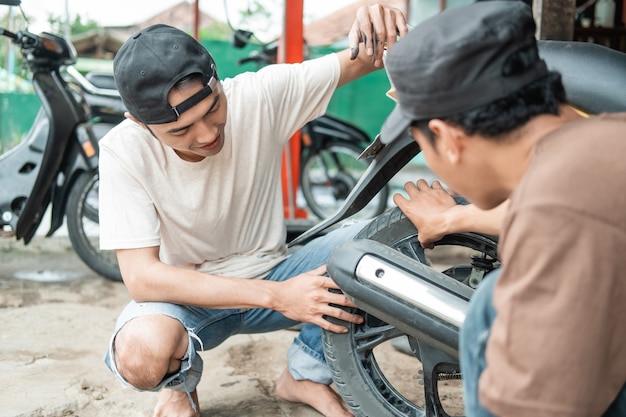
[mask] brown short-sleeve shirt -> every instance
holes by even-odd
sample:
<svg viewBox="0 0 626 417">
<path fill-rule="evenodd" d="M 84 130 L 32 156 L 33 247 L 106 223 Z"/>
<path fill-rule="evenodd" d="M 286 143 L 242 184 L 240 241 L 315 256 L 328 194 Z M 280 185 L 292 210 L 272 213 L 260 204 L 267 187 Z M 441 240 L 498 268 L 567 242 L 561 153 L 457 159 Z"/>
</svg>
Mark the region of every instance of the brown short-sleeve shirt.
<svg viewBox="0 0 626 417">
<path fill-rule="evenodd" d="M 542 139 L 536 147 L 530 166 L 511 199 L 511 204 L 502 230 L 500 247 L 503 269 L 494 292 L 494 303 L 497 313 L 486 351 L 487 367 L 479 382 L 479 394 L 482 403 L 495 414 L 503 416 L 598 416 L 603 413 L 626 382 L 626 209 L 626 113 L 594 117 L 568 124 Z"/>
</svg>

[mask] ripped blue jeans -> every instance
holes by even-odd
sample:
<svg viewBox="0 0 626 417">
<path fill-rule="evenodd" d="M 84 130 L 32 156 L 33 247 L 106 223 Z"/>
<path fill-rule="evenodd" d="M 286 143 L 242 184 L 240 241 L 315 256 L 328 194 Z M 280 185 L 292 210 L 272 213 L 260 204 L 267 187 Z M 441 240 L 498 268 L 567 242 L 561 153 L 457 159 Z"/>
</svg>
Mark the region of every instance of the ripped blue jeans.
<svg viewBox="0 0 626 417">
<path fill-rule="evenodd" d="M 136 317 L 153 314 L 165 315 L 177 319 L 187 329 L 189 337 L 188 349 L 181 361 L 181 367 L 178 373 L 169 375 L 150 391 L 159 391 L 166 388 L 187 393 L 194 409 L 197 405 L 192 401 L 190 393 L 194 391 L 201 378 L 203 367 L 202 358 L 196 352 L 217 347 L 229 337 L 238 334 L 264 333 L 287 328 L 298 323 L 273 310 L 267 309 L 215 309 L 201 308 L 158 302 L 138 303 L 131 301 L 120 314 L 104 360 L 111 371 L 124 385 L 142 391 L 129 383 L 119 374 L 114 359 L 114 346 L 115 336 L 124 325 Z M 365 224 L 358 223 L 337 229 L 310 242 L 297 250 L 273 269 L 265 279 L 273 281 L 283 281 L 316 268 L 326 263 L 333 249 L 341 242 L 352 239 Z M 288 368 L 292 376 L 297 380 L 309 380 L 324 384 L 331 384 L 332 378 L 325 361 L 321 338 L 321 327 L 306 323 L 288 350 Z"/>
</svg>

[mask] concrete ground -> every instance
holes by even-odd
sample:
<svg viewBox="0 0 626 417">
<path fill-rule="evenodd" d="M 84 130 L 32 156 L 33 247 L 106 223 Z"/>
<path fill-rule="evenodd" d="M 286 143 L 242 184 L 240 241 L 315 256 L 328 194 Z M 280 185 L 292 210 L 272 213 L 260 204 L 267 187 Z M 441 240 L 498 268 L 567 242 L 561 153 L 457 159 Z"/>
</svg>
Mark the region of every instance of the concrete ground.
<svg viewBox="0 0 626 417">
<path fill-rule="evenodd" d="M 83 417 L 150 416 L 156 400 L 156 394 L 135 392 L 121 387 L 101 361 L 117 316 L 129 299 L 123 284 L 108 281 L 94 274 L 79 260 L 66 237 L 45 238 L 38 236 L 27 247 L 11 238 L 0 238 L 0 373 L 5 379 L 0 394 L 0 417 L 79 416 Z M 288 330 L 268 334 L 235 336 L 214 350 L 202 353 L 205 365 L 205 373 L 198 390 L 203 417 L 263 417 L 267 416 L 318 417 L 318 413 L 309 407 L 285 402 L 274 396 L 274 382 L 286 364 L 286 352 L 296 332 Z M 380 348 L 380 366 L 389 367 L 388 375 L 400 378 L 399 386 L 418 391 L 417 369 L 407 369 L 407 357 L 389 345 Z M 452 385 L 447 395 L 457 406 L 460 401 L 460 389 Z"/>
<path fill-rule="evenodd" d="M 101 361 L 117 316 L 129 299 L 123 284 L 110 282 L 94 274 L 77 258 L 66 237 L 47 239 L 37 237 L 28 247 L 10 238 L 0 238 L 0 372 L 5 381 L 0 392 L 0 416 L 79 416 L 83 417 L 150 416 L 156 400 L 156 394 L 135 392 L 121 387 Z M 295 335 L 294 331 L 280 331 L 272 334 L 234 337 L 216 349 L 202 354 L 207 370 L 198 390 L 203 416 L 221 417 L 232 416 L 280 416 L 311 417 L 320 415 L 310 408 L 282 401 L 273 396 L 274 381 L 285 366 L 285 353 Z"/>
</svg>

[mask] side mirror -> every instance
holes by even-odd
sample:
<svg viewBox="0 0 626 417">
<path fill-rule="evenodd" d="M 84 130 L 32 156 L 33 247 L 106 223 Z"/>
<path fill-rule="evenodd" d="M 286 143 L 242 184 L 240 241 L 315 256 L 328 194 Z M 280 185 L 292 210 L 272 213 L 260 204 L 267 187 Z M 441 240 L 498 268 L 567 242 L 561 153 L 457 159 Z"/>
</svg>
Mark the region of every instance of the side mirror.
<svg viewBox="0 0 626 417">
<path fill-rule="evenodd" d="M 250 31 L 240 29 L 236 29 L 232 36 L 231 41 L 233 46 L 239 49 L 244 48 L 247 44 L 253 33 Z M 21 0 L 15 0 L 19 2 Z"/>
</svg>

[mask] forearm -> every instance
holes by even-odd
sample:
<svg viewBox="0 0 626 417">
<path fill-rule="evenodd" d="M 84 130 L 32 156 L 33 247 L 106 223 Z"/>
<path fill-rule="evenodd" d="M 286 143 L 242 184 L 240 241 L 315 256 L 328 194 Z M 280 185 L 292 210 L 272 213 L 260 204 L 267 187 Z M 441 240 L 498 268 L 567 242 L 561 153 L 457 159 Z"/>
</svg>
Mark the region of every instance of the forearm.
<svg viewBox="0 0 626 417">
<path fill-rule="evenodd" d="M 353 60 L 350 59 L 350 52 L 346 50 L 338 52 L 337 54 L 340 64 L 341 71 L 338 86 L 339 87 L 374 71 L 383 68 L 381 67 L 375 67 L 371 56 L 367 56 L 361 47 L 361 51 L 357 57 Z"/>
<path fill-rule="evenodd" d="M 166 264 L 158 260 L 128 259 L 118 255 L 125 284 L 133 300 L 140 302 L 164 302 L 210 308 L 274 308 L 278 297 L 279 288 L 276 283 L 263 280 L 235 278 L 211 275 Z"/>
<path fill-rule="evenodd" d="M 340 293 L 328 291 L 331 289 L 340 289 L 332 279 L 324 275 L 326 271 L 325 265 L 311 271 L 303 272 L 282 282 L 259 279 L 246 279 L 217 276 L 184 269 L 162 263 L 158 258 L 158 247 L 127 250 L 117 250 L 124 281 L 133 299 L 138 302 L 155 301 L 216 309 L 247 308 L 265 308 L 278 311 L 292 320 L 316 324 L 328 330 L 339 332 L 346 331 L 345 327 L 326 320 L 326 316 L 334 317 L 344 321 L 356 323 L 362 322 L 362 317 L 348 312 L 337 306 L 355 307 L 353 303 Z"/>
<path fill-rule="evenodd" d="M 473 232 L 494 235 L 499 235 L 503 219 L 509 204 L 508 200 L 493 209 L 489 210 L 482 210 L 473 205 L 457 205 L 447 210 L 445 214 L 445 222 L 446 234 L 470 231 Z"/>
</svg>

